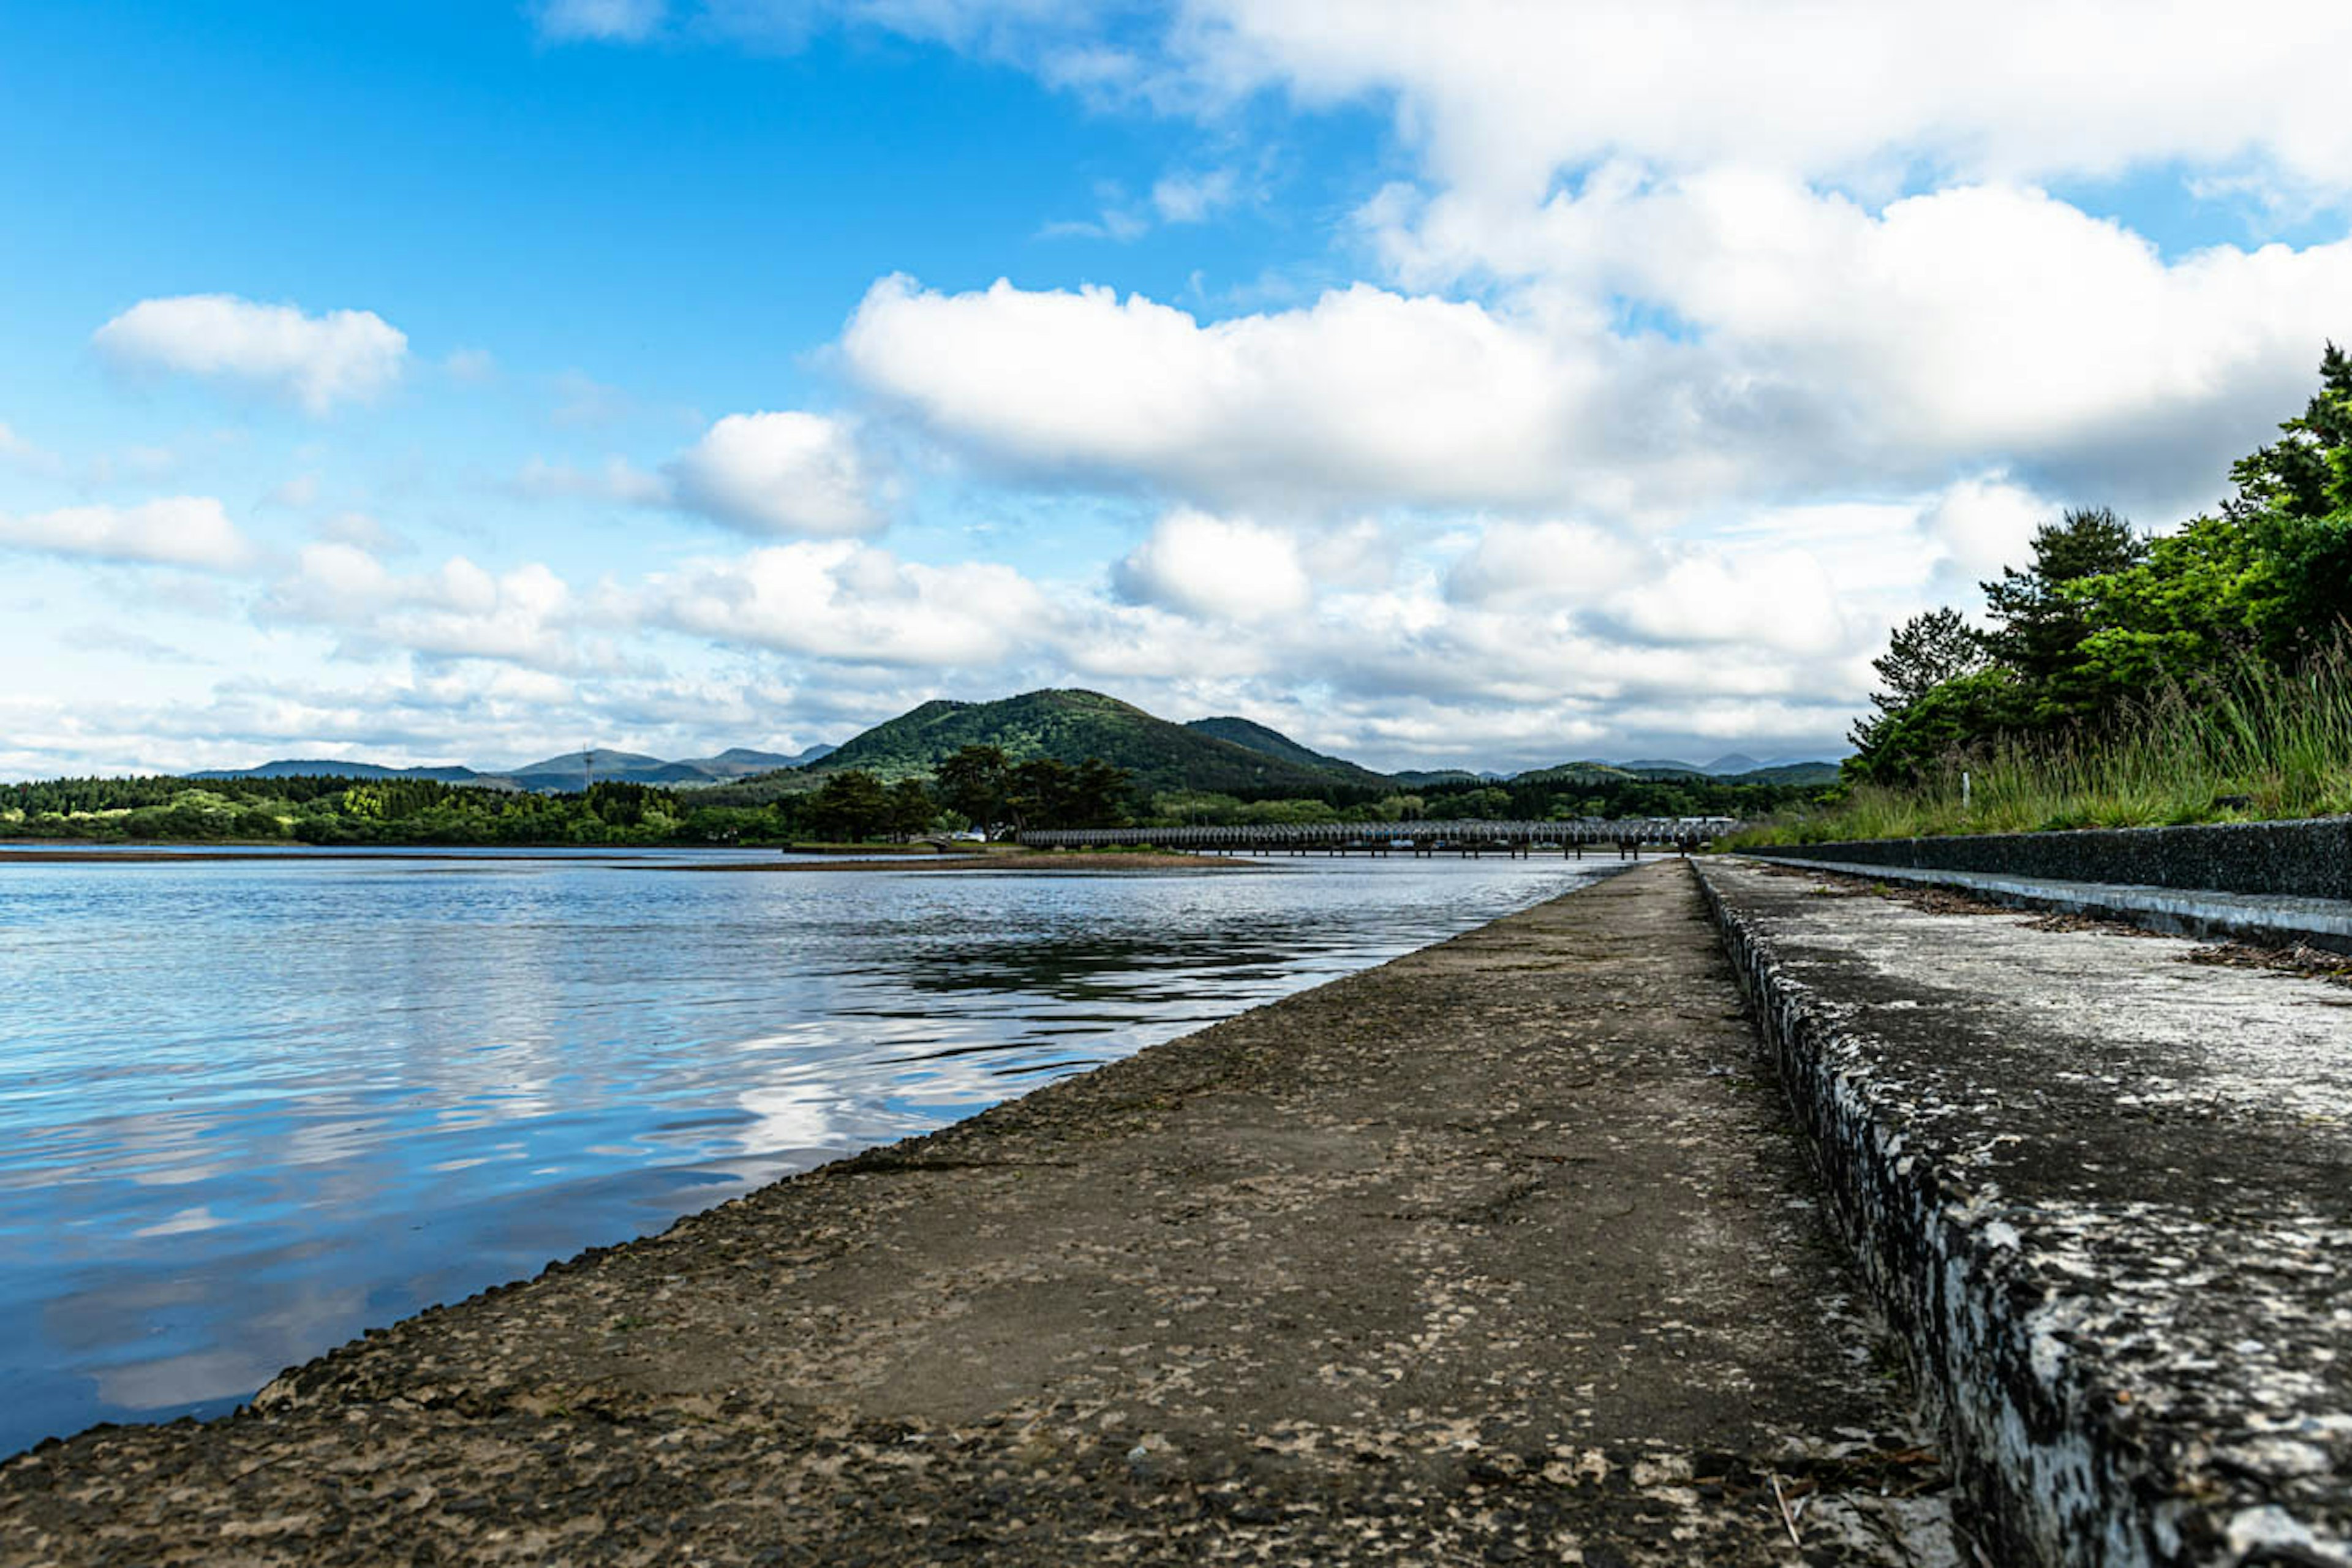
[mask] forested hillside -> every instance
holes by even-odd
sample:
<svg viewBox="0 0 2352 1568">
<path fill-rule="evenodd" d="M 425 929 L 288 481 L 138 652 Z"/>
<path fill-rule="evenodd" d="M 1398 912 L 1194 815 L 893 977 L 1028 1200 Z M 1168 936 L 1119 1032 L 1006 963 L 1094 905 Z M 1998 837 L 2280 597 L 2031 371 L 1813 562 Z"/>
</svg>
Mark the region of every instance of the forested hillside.
<svg viewBox="0 0 2352 1568">
<path fill-rule="evenodd" d="M 1381 776 L 1345 763 L 1330 768 L 1271 754 L 1164 720 L 1102 694 L 1081 690 L 1043 690 L 990 702 L 932 701 L 862 733 L 803 772 L 816 778 L 845 770 L 866 771 L 886 780 L 931 774 L 948 758 L 971 744 L 998 747 L 1015 763 L 1043 756 L 1074 765 L 1092 758 L 1128 771 L 1143 791 L 1201 790 L 1258 798 L 1291 795 L 1325 796 L 1334 790 L 1376 790 L 1386 786 Z"/>
</svg>

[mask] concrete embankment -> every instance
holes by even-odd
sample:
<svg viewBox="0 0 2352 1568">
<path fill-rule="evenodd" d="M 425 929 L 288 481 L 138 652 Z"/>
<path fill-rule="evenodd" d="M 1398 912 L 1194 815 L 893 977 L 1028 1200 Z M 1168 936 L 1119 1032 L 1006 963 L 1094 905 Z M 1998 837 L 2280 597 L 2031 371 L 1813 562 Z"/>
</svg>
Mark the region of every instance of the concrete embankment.
<svg viewBox="0 0 2352 1568">
<path fill-rule="evenodd" d="M 2128 921 L 2162 931 L 2273 946 L 2308 945 L 2352 954 L 2352 816 L 2298 821 L 1858 841 L 1779 847 L 1759 853 L 1764 858 L 1950 889 L 2015 906 Z"/>
<path fill-rule="evenodd" d="M 0 1468 L 0 1560 L 11 1563 L 1517 1563 L 1779 1564 L 1803 1562 L 1956 1564 L 1942 1467 L 1914 1427 L 1897 1355 L 1873 1328 L 1687 866 L 1643 868 L 1010 1103 L 950 1130 L 813 1172 L 518 1285 L 420 1316 L 280 1377 L 245 1415 L 212 1425 L 95 1430 Z"/>
<path fill-rule="evenodd" d="M 1916 1363 L 1983 1531 L 2003 1561 L 2074 1564 L 2352 1563 L 2352 991 L 2314 978 L 2200 963 L 2190 942 L 2126 931 L 2063 929 L 2012 914 L 1934 912 L 1797 872 L 1715 862 L 1700 872 L 1796 1110 L 1812 1141 L 1838 1221 Z"/>
</svg>

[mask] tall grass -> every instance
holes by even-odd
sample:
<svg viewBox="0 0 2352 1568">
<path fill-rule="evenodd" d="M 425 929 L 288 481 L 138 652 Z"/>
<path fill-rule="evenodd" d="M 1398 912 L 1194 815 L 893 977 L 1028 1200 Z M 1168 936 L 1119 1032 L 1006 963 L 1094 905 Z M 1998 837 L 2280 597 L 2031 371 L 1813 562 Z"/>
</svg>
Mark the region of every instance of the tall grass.
<svg viewBox="0 0 2352 1568">
<path fill-rule="evenodd" d="M 2292 674 L 2248 658 L 2216 678 L 2161 688 L 2096 731 L 2004 743 L 1971 757 L 1954 756 L 1913 788 L 1855 785 L 1841 802 L 1760 823 L 1727 842 L 1731 847 L 1897 837 L 2287 818 L 2352 812 L 2352 645 L 2341 644 Z"/>
</svg>

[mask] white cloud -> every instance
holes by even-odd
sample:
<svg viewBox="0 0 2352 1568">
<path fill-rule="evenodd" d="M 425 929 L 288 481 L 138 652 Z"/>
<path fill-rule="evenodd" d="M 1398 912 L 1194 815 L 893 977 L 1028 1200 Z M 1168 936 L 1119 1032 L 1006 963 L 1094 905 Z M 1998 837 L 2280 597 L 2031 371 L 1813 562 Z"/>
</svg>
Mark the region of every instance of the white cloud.
<svg viewBox="0 0 2352 1568">
<path fill-rule="evenodd" d="M 851 430 L 841 422 L 802 411 L 737 414 L 722 418 L 667 467 L 677 504 L 752 533 L 831 536 L 866 533 L 880 528 L 885 520 L 873 503 L 874 486 Z"/>
<path fill-rule="evenodd" d="M 207 497 L 185 496 L 159 499 L 132 506 L 87 505 L 23 515 L 0 514 L 0 544 L 64 555 L 79 555 L 116 561 L 227 570 L 242 565 L 252 556 L 250 546 L 228 519 L 220 500 Z"/>
<path fill-rule="evenodd" d="M 496 574 L 464 557 L 451 557 L 435 571 L 406 574 L 392 572 L 368 547 L 341 539 L 329 539 L 301 547 L 293 571 L 274 584 L 257 612 L 264 622 L 316 625 L 340 633 L 356 656 L 391 647 L 440 660 L 494 659 L 548 672 L 612 668 L 616 661 L 610 650 L 587 644 L 579 634 L 584 614 L 567 584 L 549 566 L 532 562 Z"/>
<path fill-rule="evenodd" d="M 1045 595 L 1008 566 L 975 563 L 941 567 L 902 562 L 886 551 L 847 541 L 809 541 L 756 550 L 738 559 L 706 561 L 647 584 L 639 613 L 644 619 L 719 640 L 856 664 L 981 668 L 1003 661 L 1037 637 L 1053 614 Z"/>
<path fill-rule="evenodd" d="M 1446 596 L 1454 602 L 1484 605 L 1517 606 L 1580 604 L 1622 587 L 1655 567 L 1654 554 L 1619 535 L 1589 523 L 1559 521 L 1528 522 L 1500 521 L 1481 530 L 1471 550 L 1454 563 L 1446 579 Z"/>
<path fill-rule="evenodd" d="M 1285 533 L 1242 520 L 1223 519 L 1192 510 L 1179 510 L 1160 519 L 1145 541 L 1122 561 L 1114 574 L 1122 592 L 1138 602 L 1160 605 L 1207 619 L 1253 622 L 1301 612 L 1310 602 L 1314 591 L 1293 540 Z"/>
<path fill-rule="evenodd" d="M 145 300 L 100 327 L 92 341 L 110 360 L 128 369 L 225 378 L 291 397 L 314 415 L 324 413 L 338 402 L 368 400 L 397 379 L 407 354 L 407 338 L 372 311 L 341 310 L 313 317 L 290 305 L 265 305 L 222 293 Z"/>
<path fill-rule="evenodd" d="M 1555 431 L 1569 426 L 1580 384 L 1592 378 L 1538 334 L 1517 329 L 1477 304 L 1402 297 L 1363 285 L 1327 295 L 1310 308 L 1203 325 L 1181 310 L 1107 289 L 1026 291 L 1002 280 L 985 291 L 945 296 L 894 276 L 871 289 L 843 339 L 850 364 L 872 387 L 910 406 L 941 434 L 998 458 L 1045 470 L 1144 477 L 1208 499 L 1363 497 L 1379 502 L 1524 500 L 1556 492 L 1561 481 Z"/>
<path fill-rule="evenodd" d="M 2326 331 L 2352 322 L 2352 241 L 2297 249 L 2215 247 L 2169 263 L 2137 237 L 2036 191 L 1974 187 L 1909 198 L 1876 213 L 1776 180 L 1728 174 L 1559 200 L 1485 227 L 1454 209 L 1389 238 L 1406 273 L 1429 284 L 1500 268 L 1520 281 L 1489 304 L 1355 285 L 1299 308 L 1204 322 L 1162 303 L 1097 289 L 936 293 L 893 277 L 870 289 L 843 338 L 852 370 L 954 445 L 1036 474 L 1116 484 L 1141 479 L 1216 507 L 1397 505 L 1579 510 L 1671 524 L 1717 503 L 1926 483 L 1959 467 L 2007 464 L 2035 482 L 2136 507 L 2192 506 L 2300 395 Z M 1629 299 L 1681 325 L 1678 334 L 1619 331 L 1615 314 Z"/>
<path fill-rule="evenodd" d="M 664 0 L 545 0 L 537 10 L 537 23 L 543 37 L 557 40 L 637 41 L 646 37 L 661 25 L 667 9 Z"/>
<path fill-rule="evenodd" d="M 1734 164 L 1772 168 L 1811 178 L 1890 182 L 1919 164 L 1965 179 L 2042 179 L 2164 163 L 2227 164 L 2253 157 L 2287 178 L 2352 191 L 2352 126 L 2341 113 L 2336 64 L 2352 47 L 2352 15 L 2327 0 L 2252 0 L 2226 13 L 2186 3 L 2137 7 L 2126 18 L 2106 0 L 1994 0 L 1965 9 L 1827 0 L 1797 10 L 1707 0 L 1604 0 L 1566 7 L 1476 0 L 1433 7 L 1412 0 L 1370 0 L 1338 7 L 1314 0 L 1192 0 L 1162 71 L 1178 70 L 1214 100 L 1274 87 L 1309 105 L 1386 95 L 1439 183 L 1536 198 L 1558 171 L 1616 157 L 1673 171 Z"/>
</svg>

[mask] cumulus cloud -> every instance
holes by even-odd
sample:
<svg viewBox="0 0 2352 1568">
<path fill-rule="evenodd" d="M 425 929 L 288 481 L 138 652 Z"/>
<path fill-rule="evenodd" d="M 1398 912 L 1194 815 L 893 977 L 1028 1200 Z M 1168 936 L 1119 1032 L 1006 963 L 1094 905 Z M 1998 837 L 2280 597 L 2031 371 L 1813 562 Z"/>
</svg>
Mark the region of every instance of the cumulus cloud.
<svg viewBox="0 0 2352 1568">
<path fill-rule="evenodd" d="M 1521 521 L 1504 520 L 1480 530 L 1471 549 L 1454 563 L 1445 582 L 1446 598 L 1456 603 L 1497 606 L 1555 605 L 1588 602 L 1633 582 L 1656 565 L 1652 552 L 1616 533 L 1590 523 L 1571 521 Z"/>
<path fill-rule="evenodd" d="M 1161 605 L 1208 619 L 1252 622 L 1300 612 L 1310 602 L 1314 591 L 1295 542 L 1287 534 L 1239 519 L 1223 519 L 1189 509 L 1174 511 L 1159 521 L 1149 536 L 1117 567 L 1114 578 L 1123 594 L 1139 602 Z"/>
<path fill-rule="evenodd" d="M 220 500 L 208 497 L 184 496 L 159 499 L 131 506 L 85 505 L 31 514 L 0 515 L 0 544 L 51 553 L 223 571 L 244 565 L 252 556 L 251 547 L 230 521 Z"/>
<path fill-rule="evenodd" d="M 1168 305 L 1098 289 L 937 293 L 894 277 L 870 289 L 843 339 L 851 368 L 952 443 L 1045 476 L 1139 477 L 1214 502 L 1582 509 L 1671 521 L 1724 497 L 1767 501 L 1828 487 L 1916 485 L 1958 467 L 2008 460 L 2052 483 L 2122 483 L 2129 505 L 2179 504 L 2262 434 L 2307 380 L 2326 323 L 2352 321 L 2352 242 L 2248 252 L 2221 246 L 2168 263 L 2142 239 L 2036 191 L 1968 188 L 1903 200 L 1879 213 L 1783 183 L 1727 174 L 1665 188 L 1565 199 L 1489 231 L 1448 230 L 1442 267 L 1424 231 L 1401 237 L 1430 279 L 1507 266 L 1527 283 L 1513 300 L 1487 303 L 1354 285 L 1305 307 L 1203 322 Z M 1619 332 L 1610 312 L 1627 297 L 1651 301 L 1682 333 Z"/>
<path fill-rule="evenodd" d="M 648 621 L 719 640 L 856 664 L 980 668 L 1005 660 L 1035 639 L 1055 614 L 1044 594 L 1011 568 L 978 563 L 941 567 L 900 561 L 887 551 L 847 541 L 809 541 L 756 550 L 738 559 L 704 561 L 648 584 L 637 612 Z"/>
<path fill-rule="evenodd" d="M 1159 72 L 1188 78 L 1210 103 L 1271 88 L 1311 104 L 1385 96 L 1443 184 L 1537 195 L 1559 169 L 1617 156 L 1678 170 L 1730 164 L 1777 168 L 1812 178 L 1895 180 L 1919 163 L 1963 178 L 2041 179 L 2168 163 L 2221 164 L 2254 155 L 2288 177 L 2342 193 L 2352 188 L 2352 129 L 2338 111 L 2335 62 L 2352 43 L 2352 18 L 2326 0 L 2256 0 L 2229 13 L 2227 48 L 2217 48 L 2214 14 L 2190 5 L 2141 7 L 2124 25 L 2105 0 L 1993 0 L 1964 10 L 1832 0 L 1796 11 L 1700 0 L 1608 0 L 1569 7 L 1473 0 L 1434 8 L 1411 0 L 1367 0 L 1339 8 L 1311 0 L 1193 0 Z"/>
<path fill-rule="evenodd" d="M 799 411 L 736 414 L 720 419 L 695 444 L 667 466 L 677 504 L 751 533 L 831 536 L 866 533 L 881 527 L 884 520 L 873 501 L 873 484 L 851 429 L 839 421 Z"/>
<path fill-rule="evenodd" d="M 1536 332 L 1520 330 L 1476 303 L 1405 297 L 1364 285 L 1328 294 L 1310 308 L 1206 324 L 1168 305 L 1101 289 L 1024 290 L 1003 279 L 984 291 L 948 295 L 893 276 L 870 289 L 843 338 L 849 363 L 874 389 L 908 405 L 941 435 L 1001 458 L 1045 471 L 1142 476 L 1197 495 L 1231 500 L 1344 496 L 1385 501 L 1523 500 L 1557 491 L 1561 479 L 1558 440 L 1591 375 Z"/>
<path fill-rule="evenodd" d="M 615 661 L 609 650 L 591 646 L 580 635 L 583 613 L 569 585 L 544 563 L 528 563 L 496 574 L 460 555 L 431 572 L 394 573 L 363 544 L 331 538 L 301 547 L 293 570 L 271 586 L 257 614 L 266 621 L 319 626 L 337 632 L 356 654 L 392 648 L 443 660 L 489 659 L 554 673 L 611 668 Z"/>
<path fill-rule="evenodd" d="M 100 327 L 92 340 L 106 358 L 127 370 L 173 373 L 229 380 L 290 397 L 313 415 L 323 414 L 338 403 L 370 399 L 394 382 L 407 355 L 407 338 L 371 310 L 339 310 L 314 317 L 291 305 L 265 305 L 224 293 L 147 300 L 122 312 Z"/>
</svg>

